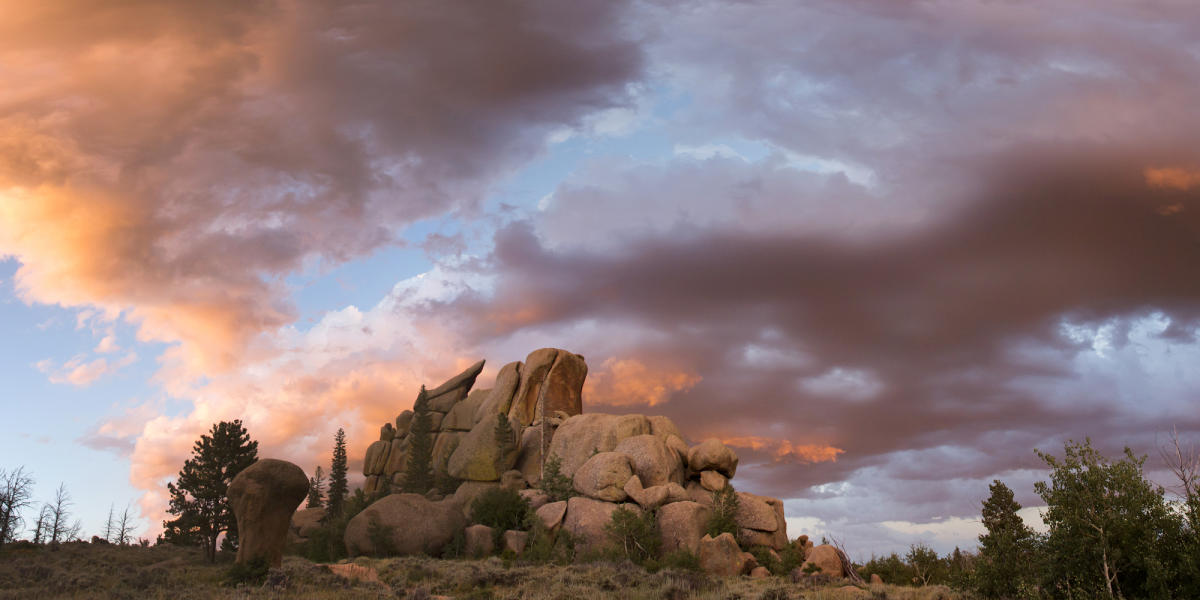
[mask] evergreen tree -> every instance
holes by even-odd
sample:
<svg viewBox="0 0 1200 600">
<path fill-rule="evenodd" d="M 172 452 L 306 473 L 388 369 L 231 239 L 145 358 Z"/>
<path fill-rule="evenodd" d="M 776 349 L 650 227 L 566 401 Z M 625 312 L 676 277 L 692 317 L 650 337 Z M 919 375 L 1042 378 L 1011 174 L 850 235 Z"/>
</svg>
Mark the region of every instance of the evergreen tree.
<svg viewBox="0 0 1200 600">
<path fill-rule="evenodd" d="M 348 493 L 348 484 L 347 477 L 348 469 L 345 433 L 343 429 L 339 428 L 336 433 L 329 478 L 329 485 L 326 500 L 327 509 L 325 518 L 328 519 L 342 515 Z"/>
<path fill-rule="evenodd" d="M 426 389 L 422 385 L 414 406 L 414 416 L 409 435 L 410 445 L 402 490 L 409 493 L 427 494 L 433 486 L 432 451 L 432 418 L 430 414 Z"/>
<path fill-rule="evenodd" d="M 210 434 L 204 435 L 194 444 L 191 458 L 186 461 L 175 482 L 167 484 L 170 497 L 169 514 L 177 515 L 175 519 L 163 523 L 164 529 L 163 538 L 167 541 L 201 544 L 209 561 L 215 561 L 218 539 L 223 532 L 230 547 L 235 547 L 237 536 L 236 522 L 227 500 L 228 486 L 235 476 L 257 460 L 258 442 L 251 440 L 240 420 L 213 424 Z"/>
<path fill-rule="evenodd" d="M 323 506 L 324 496 L 324 476 L 321 467 L 317 465 L 314 476 L 310 480 L 309 491 L 307 501 L 306 508 L 318 508 Z"/>
<path fill-rule="evenodd" d="M 990 497 L 982 503 L 982 523 L 988 532 L 979 536 L 980 545 L 979 558 L 976 570 L 977 588 L 981 595 L 992 598 L 1006 598 L 1017 597 L 1022 586 L 1030 583 L 1031 552 L 1034 546 L 1034 533 L 1023 521 L 1017 513 L 1022 507 L 1015 499 L 1013 491 L 1001 480 L 994 480 L 989 487 Z"/>
<path fill-rule="evenodd" d="M 544 461 L 544 472 L 537 488 L 546 493 L 551 502 L 567 500 L 577 495 L 571 478 L 561 472 L 561 460 L 556 454 L 549 454 Z"/>
<path fill-rule="evenodd" d="M 497 474 L 502 473 L 505 469 L 506 460 L 516 449 L 515 433 L 506 414 L 500 412 L 494 432 L 494 437 L 498 450 L 495 467 Z"/>
</svg>

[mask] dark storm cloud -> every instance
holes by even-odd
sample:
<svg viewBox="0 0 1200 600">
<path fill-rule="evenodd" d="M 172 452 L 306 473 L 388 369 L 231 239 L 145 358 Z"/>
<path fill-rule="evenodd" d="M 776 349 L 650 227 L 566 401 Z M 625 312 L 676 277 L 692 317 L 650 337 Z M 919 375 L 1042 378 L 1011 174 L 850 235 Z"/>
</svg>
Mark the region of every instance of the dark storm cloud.
<svg viewBox="0 0 1200 600">
<path fill-rule="evenodd" d="M 523 328 L 552 326 L 587 319 L 638 325 L 670 341 L 641 344 L 636 352 L 672 356 L 704 379 L 660 408 L 696 436 L 758 436 L 828 444 L 847 451 L 834 462 L 782 461 L 752 477 L 769 492 L 794 498 L 812 484 L 839 480 L 855 470 L 900 458 L 891 453 L 937 448 L 976 448 L 970 456 L 925 454 L 913 469 L 893 468 L 897 479 L 980 477 L 1014 468 L 1037 467 L 1030 445 L 1066 434 L 1097 435 L 1128 430 L 1128 416 L 1102 398 L 1077 398 L 1068 407 L 1045 401 L 1013 381 L 1070 379 L 1070 358 L 1086 346 L 1063 335 L 1063 322 L 1091 323 L 1162 312 L 1172 320 L 1174 334 L 1190 336 L 1200 316 L 1200 192 L 1148 185 L 1146 156 L 1076 144 L 1028 147 L 975 165 L 980 190 L 959 208 L 921 231 L 871 242 L 819 235 L 751 234 L 726 228 L 643 237 L 611 252 L 547 249 L 526 223 L 499 231 L 489 270 L 499 276 L 494 298 L 462 298 L 439 311 L 465 319 L 473 335 L 499 339 Z M 812 381 L 839 368 L 869 374 L 875 385 L 859 398 L 854 396 L 857 379 L 827 394 Z M 746 350 L 768 338 L 780 354 L 791 349 L 809 358 L 787 366 L 746 359 Z M 1173 422 L 1200 424 L 1194 413 L 1149 415 L 1137 426 L 1163 429 Z M 770 450 L 744 451 L 750 462 L 773 462 Z M 1155 157 L 1185 161 L 1194 157 L 1174 153 Z"/>
</svg>

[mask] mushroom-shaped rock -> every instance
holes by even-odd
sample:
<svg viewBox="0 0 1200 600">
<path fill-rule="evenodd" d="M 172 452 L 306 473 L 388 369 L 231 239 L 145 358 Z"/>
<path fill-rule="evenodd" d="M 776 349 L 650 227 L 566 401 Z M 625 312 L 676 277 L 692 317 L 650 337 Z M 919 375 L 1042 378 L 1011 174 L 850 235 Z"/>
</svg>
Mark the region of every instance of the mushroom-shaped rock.
<svg viewBox="0 0 1200 600">
<path fill-rule="evenodd" d="M 699 542 L 699 561 L 701 570 L 712 575 L 721 576 L 735 576 L 740 575 L 745 571 L 746 561 L 745 557 L 732 534 L 722 533 L 716 537 L 705 535 Z"/>
<path fill-rule="evenodd" d="M 344 539 L 347 550 L 351 556 L 380 553 L 384 548 L 376 548 L 375 543 L 381 530 L 385 536 L 392 550 L 400 554 L 421 554 L 438 555 L 442 550 L 467 523 L 459 504 L 451 500 L 434 502 L 418 494 L 401 493 L 389 495 L 375 502 L 351 519 L 347 525 Z M 379 528 L 372 534 L 373 528 Z"/>
<path fill-rule="evenodd" d="M 588 497 L 611 502 L 618 502 L 626 499 L 627 495 L 623 488 L 633 475 L 632 466 L 628 455 L 617 452 L 602 452 L 593 456 L 576 471 L 573 480 L 575 490 Z"/>
<path fill-rule="evenodd" d="M 467 435 L 462 438 L 458 446 L 451 455 L 447 465 L 448 472 L 453 478 L 477 481 L 498 481 L 502 473 L 512 468 L 516 462 L 517 452 L 514 444 L 510 451 L 501 456 L 501 450 L 496 441 L 495 431 L 500 414 L 492 414 L 477 423 Z M 519 425 L 511 423 L 518 440 L 522 430 Z"/>
<path fill-rule="evenodd" d="M 684 480 L 683 466 L 676 453 L 668 447 L 662 439 L 653 435 L 638 435 L 621 440 L 613 450 L 626 454 L 630 457 L 635 472 L 640 478 L 643 486 L 649 487 L 667 484 L 672 481 L 681 484 Z"/>
<path fill-rule="evenodd" d="M 729 478 L 734 477 L 738 463 L 738 458 L 735 452 L 719 440 L 715 438 L 709 438 L 689 450 L 688 457 L 688 467 L 695 472 L 700 472 L 706 470 L 715 470 Z"/>
<path fill-rule="evenodd" d="M 637 511 L 636 505 L 605 502 L 583 497 L 575 497 L 568 500 L 566 514 L 563 524 L 563 529 L 579 540 L 581 546 L 576 549 L 585 552 L 603 547 L 608 541 L 605 526 L 611 522 L 612 514 L 619 508 L 623 507 Z"/>
<path fill-rule="evenodd" d="M 558 428 L 551 439 L 547 456 L 553 455 L 561 459 L 561 472 L 568 477 L 573 476 L 576 470 L 596 452 L 604 452 L 613 451 L 621 440 L 638 435 L 650 434 L 650 421 L 643 415 L 617 415 L 594 413 L 587 413 L 567 418 Z"/>
<path fill-rule="evenodd" d="M 535 516 L 540 520 L 547 530 L 553 530 L 561 524 L 566 514 L 568 505 L 568 501 L 548 502 L 535 510 Z"/>
<path fill-rule="evenodd" d="M 711 509 L 698 503 L 689 501 L 682 501 L 663 505 L 657 510 L 657 523 L 662 540 L 663 552 L 667 553 L 677 550 L 685 550 L 694 554 L 699 553 L 700 541 L 705 534 L 707 522 L 711 515 Z"/>
<path fill-rule="evenodd" d="M 841 577 L 845 576 L 843 565 L 840 554 L 836 547 L 828 544 L 823 544 L 814 547 L 809 550 L 805 560 L 799 568 L 803 572 L 817 572 L 835 577 Z M 816 571 L 811 568 L 805 568 L 811 565 L 815 567 Z"/>
<path fill-rule="evenodd" d="M 494 550 L 494 528 L 480 524 L 465 527 L 464 538 L 464 551 L 467 556 L 476 558 L 491 555 Z"/>
<path fill-rule="evenodd" d="M 240 564 L 259 557 L 264 558 L 271 566 L 279 567 L 292 515 L 308 493 L 309 481 L 303 470 L 290 462 L 273 459 L 260 459 L 243 470 L 233 479 L 228 488 L 228 498 L 237 522 L 240 543 L 236 559 Z"/>
</svg>

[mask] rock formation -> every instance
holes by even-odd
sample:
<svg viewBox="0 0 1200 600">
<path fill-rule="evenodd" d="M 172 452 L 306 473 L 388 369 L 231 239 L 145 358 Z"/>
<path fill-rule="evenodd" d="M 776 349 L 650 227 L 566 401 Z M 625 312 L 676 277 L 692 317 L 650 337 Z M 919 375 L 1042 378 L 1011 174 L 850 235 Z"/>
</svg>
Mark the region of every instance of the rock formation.
<svg viewBox="0 0 1200 600">
<path fill-rule="evenodd" d="M 273 568 L 281 565 L 282 553 L 287 540 L 290 519 L 298 506 L 307 496 L 310 481 L 301 468 L 289 462 L 275 459 L 260 459 L 240 472 L 230 483 L 227 495 L 237 523 L 239 538 L 239 546 L 236 558 L 237 563 L 244 563 L 256 558 L 264 558 Z"/>
<path fill-rule="evenodd" d="M 738 491 L 737 535 L 705 536 L 715 492 L 731 485 L 739 464 L 736 452 L 715 437 L 691 446 L 668 417 L 631 414 L 583 413 L 582 390 L 588 367 L 581 355 L 549 347 L 531 352 L 524 361 L 505 364 L 490 389 L 472 389 L 485 363 L 481 361 L 428 392 L 434 423 L 433 463 L 436 477 L 455 482 L 456 491 L 445 496 L 404 494 L 396 487 L 349 522 L 345 543 L 351 555 L 381 552 L 438 554 L 454 538 L 460 535 L 471 553 L 491 553 L 498 539 L 509 552 L 521 553 L 530 539 L 526 531 L 495 532 L 481 524 L 470 525 L 471 505 L 484 491 L 501 487 L 519 492 L 548 532 L 568 531 L 582 553 L 609 543 L 605 527 L 620 507 L 637 512 L 655 511 L 663 553 L 682 550 L 698 555 L 707 572 L 724 575 L 765 574 L 747 550 L 757 546 L 770 553 L 789 546 L 782 500 Z M 404 469 L 413 414 L 406 410 L 380 428 L 380 440 L 370 445 L 364 457 L 364 473 L 368 478 L 364 491 L 375 494 L 389 483 L 399 483 Z M 553 455 L 559 462 L 561 475 L 568 479 L 577 497 L 555 501 L 538 488 L 546 460 Z M 499 444 L 495 432 L 503 415 L 513 432 L 513 443 Z M 378 541 L 381 532 L 397 532 L 386 550 L 373 547 L 371 530 Z M 823 550 L 807 552 L 820 569 L 827 568 Z M 307 515 L 293 526 L 294 535 L 303 537 Z M 804 553 L 806 540 L 802 535 L 799 548 Z"/>
</svg>

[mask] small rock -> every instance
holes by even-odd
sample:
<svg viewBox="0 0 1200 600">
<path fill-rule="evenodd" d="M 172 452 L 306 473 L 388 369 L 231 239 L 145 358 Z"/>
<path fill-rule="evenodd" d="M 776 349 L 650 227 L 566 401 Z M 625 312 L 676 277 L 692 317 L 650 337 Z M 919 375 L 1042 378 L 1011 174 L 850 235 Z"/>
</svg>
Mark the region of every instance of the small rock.
<svg viewBox="0 0 1200 600">
<path fill-rule="evenodd" d="M 549 503 L 549 496 L 544 492 L 537 489 L 524 489 L 519 491 L 519 494 L 529 503 L 531 510 L 535 511 L 548 503 Z"/>
<path fill-rule="evenodd" d="M 806 571 L 807 565 L 814 565 L 819 573 L 839 578 L 845 576 L 839 552 L 834 546 L 826 544 L 816 546 L 809 551 L 804 562 L 800 567 L 800 571 Z"/>
<path fill-rule="evenodd" d="M 504 549 L 512 552 L 518 555 L 522 554 L 527 544 L 529 533 L 523 531 L 509 530 L 504 533 Z"/>
<path fill-rule="evenodd" d="M 705 489 L 711 491 L 718 491 L 724 488 L 728 481 L 726 477 L 717 471 L 711 470 L 707 470 L 700 473 L 700 485 Z"/>
<path fill-rule="evenodd" d="M 616 452 L 601 452 L 593 456 L 576 471 L 573 480 L 575 490 L 587 497 L 610 502 L 619 502 L 626 499 L 627 495 L 623 488 L 633 475 L 632 466 L 628 455 Z"/>
<path fill-rule="evenodd" d="M 744 572 L 745 558 L 734 537 L 728 533 L 723 533 L 715 538 L 707 534 L 700 540 L 699 559 L 701 569 L 708 574 L 718 576 L 735 576 L 740 575 Z"/>
<path fill-rule="evenodd" d="M 749 574 L 750 577 L 756 579 L 766 578 L 770 577 L 770 572 L 767 568 L 762 566 L 759 566 L 752 569 Z"/>
<path fill-rule="evenodd" d="M 688 466 L 692 471 L 699 472 L 706 470 L 715 470 L 729 478 L 734 477 L 738 463 L 738 458 L 735 452 L 718 439 L 714 438 L 709 438 L 689 450 L 688 459 Z"/>
<path fill-rule="evenodd" d="M 549 502 L 535 510 L 535 515 L 548 530 L 553 530 L 561 524 L 567 511 L 568 501 Z"/>
<path fill-rule="evenodd" d="M 494 548 L 494 529 L 488 526 L 480 524 L 475 524 L 465 528 L 464 535 L 465 544 L 464 551 L 467 556 L 475 558 L 492 555 Z"/>
</svg>

